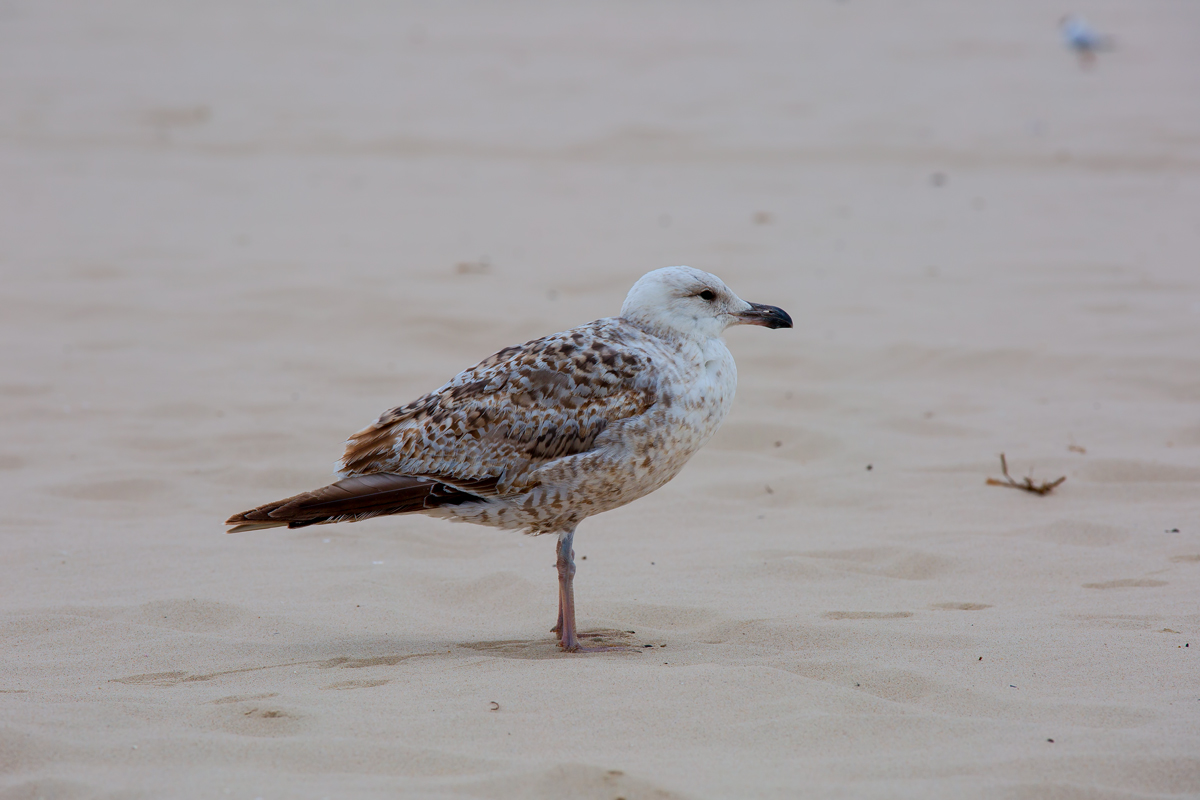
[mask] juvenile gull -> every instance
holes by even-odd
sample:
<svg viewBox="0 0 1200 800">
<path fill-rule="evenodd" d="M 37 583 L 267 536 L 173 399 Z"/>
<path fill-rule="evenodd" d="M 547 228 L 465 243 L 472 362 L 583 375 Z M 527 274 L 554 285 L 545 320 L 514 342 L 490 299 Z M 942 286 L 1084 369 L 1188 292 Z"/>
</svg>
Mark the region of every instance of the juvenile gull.
<svg viewBox="0 0 1200 800">
<path fill-rule="evenodd" d="M 405 513 L 417 513 L 497 527 L 558 535 L 559 616 L 553 631 L 565 651 L 590 650 L 578 641 L 573 594 L 573 538 L 577 525 L 587 517 L 624 505 L 665 485 L 715 432 L 728 412 L 737 386 L 734 360 L 721 337 L 726 327 L 741 324 L 790 329 L 791 316 L 777 307 L 744 302 L 716 276 L 684 265 L 651 271 L 632 286 L 619 315 L 502 350 L 411 404 L 391 409 L 349 439 L 334 484 L 231 516 L 229 533 L 281 526 L 294 528 Z"/>
</svg>

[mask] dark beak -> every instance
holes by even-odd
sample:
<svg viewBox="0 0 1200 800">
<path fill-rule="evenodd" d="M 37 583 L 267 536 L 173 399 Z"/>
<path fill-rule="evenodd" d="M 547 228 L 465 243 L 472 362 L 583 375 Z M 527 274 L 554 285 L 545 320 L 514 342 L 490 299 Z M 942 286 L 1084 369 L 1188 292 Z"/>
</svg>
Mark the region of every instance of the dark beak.
<svg viewBox="0 0 1200 800">
<path fill-rule="evenodd" d="M 784 311 L 777 307 L 763 304 L 751 303 L 750 310 L 737 315 L 738 324 L 747 324 L 767 327 L 772 329 L 783 328 L 793 328 L 792 318 Z"/>
</svg>

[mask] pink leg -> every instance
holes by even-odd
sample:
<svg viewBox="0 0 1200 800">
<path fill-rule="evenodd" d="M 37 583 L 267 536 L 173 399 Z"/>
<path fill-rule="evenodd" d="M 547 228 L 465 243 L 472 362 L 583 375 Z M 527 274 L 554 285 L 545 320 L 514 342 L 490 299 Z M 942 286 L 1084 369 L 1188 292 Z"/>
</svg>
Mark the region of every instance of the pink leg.
<svg viewBox="0 0 1200 800">
<path fill-rule="evenodd" d="M 559 609 L 558 622 L 552 631 L 559 635 L 559 645 L 565 652 L 598 652 L 616 650 L 629 650 L 625 645 L 607 645 L 588 647 L 581 644 L 577 633 L 573 589 L 573 578 L 575 573 L 574 556 L 572 545 L 573 541 L 574 529 L 560 533 L 557 551 L 557 565 L 559 580 Z"/>
<path fill-rule="evenodd" d="M 575 566 L 573 560 L 573 539 L 574 529 L 560 534 L 557 550 L 557 567 L 559 579 L 559 612 L 557 625 L 552 631 L 559 634 L 559 644 L 565 651 L 572 652 L 578 651 L 580 647 L 577 636 L 573 592 L 573 579 L 575 572 Z"/>
<path fill-rule="evenodd" d="M 560 588 L 559 609 L 556 625 L 550 631 L 557 634 L 561 633 L 563 624 L 563 614 L 561 590 Z"/>
</svg>

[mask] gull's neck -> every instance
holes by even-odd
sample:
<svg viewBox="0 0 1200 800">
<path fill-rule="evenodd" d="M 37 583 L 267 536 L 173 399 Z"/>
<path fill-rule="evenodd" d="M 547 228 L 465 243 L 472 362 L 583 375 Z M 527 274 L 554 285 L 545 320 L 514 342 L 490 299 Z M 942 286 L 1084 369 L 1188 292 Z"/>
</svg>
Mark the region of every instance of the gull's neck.
<svg viewBox="0 0 1200 800">
<path fill-rule="evenodd" d="M 711 343 L 724 343 L 721 335 L 710 335 L 700 329 L 688 330 L 655 322 L 637 315 L 619 317 L 620 320 L 637 328 L 645 333 L 670 343 L 690 343 L 705 350 Z"/>
</svg>

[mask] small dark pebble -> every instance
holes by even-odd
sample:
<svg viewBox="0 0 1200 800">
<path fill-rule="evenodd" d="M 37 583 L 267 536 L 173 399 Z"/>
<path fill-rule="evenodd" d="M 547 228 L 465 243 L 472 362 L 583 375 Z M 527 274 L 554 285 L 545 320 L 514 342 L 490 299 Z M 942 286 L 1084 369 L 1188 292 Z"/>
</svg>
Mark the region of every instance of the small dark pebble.
<svg viewBox="0 0 1200 800">
<path fill-rule="evenodd" d="M 637 631 L 629 630 L 628 629 L 627 633 L 631 634 L 635 634 L 636 632 Z"/>
<path fill-rule="evenodd" d="M 654 645 L 648 644 L 643 645 L 644 648 L 650 648 Z"/>
<path fill-rule="evenodd" d="M 665 648 L 666 646 L 665 644 L 661 644 L 660 647 L 661 648 Z"/>
<path fill-rule="evenodd" d="M 1052 743 L 1054 743 L 1054 739 L 1048 737 L 1047 742 Z"/>
<path fill-rule="evenodd" d="M 581 560 L 587 560 L 587 556 L 586 555 L 582 555 L 584 556 L 581 556 Z"/>
<path fill-rule="evenodd" d="M 866 465 L 866 471 L 872 471 L 873 469 L 873 465 L 871 464 Z"/>
<path fill-rule="evenodd" d="M 983 659 L 983 657 L 981 656 L 977 659 L 980 661 L 984 660 Z"/>
<path fill-rule="evenodd" d="M 1014 685 L 1011 685 L 1010 683 L 1009 687 L 1012 688 L 1019 688 Z"/>
<path fill-rule="evenodd" d="M 1176 528 L 1172 528 L 1165 531 L 1165 532 L 1170 533 L 1179 533 L 1180 529 Z"/>
</svg>

